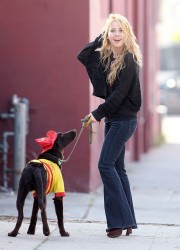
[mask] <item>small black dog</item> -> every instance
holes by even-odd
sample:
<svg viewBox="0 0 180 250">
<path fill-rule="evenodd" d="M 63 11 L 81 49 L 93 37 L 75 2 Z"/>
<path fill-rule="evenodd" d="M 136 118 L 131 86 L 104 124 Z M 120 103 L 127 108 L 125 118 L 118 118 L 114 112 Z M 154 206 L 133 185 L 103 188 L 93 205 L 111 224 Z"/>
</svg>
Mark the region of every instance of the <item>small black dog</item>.
<svg viewBox="0 0 180 250">
<path fill-rule="evenodd" d="M 58 221 L 59 231 L 62 236 L 69 236 L 69 233 L 65 231 L 64 227 L 63 216 L 63 196 L 65 195 L 64 190 L 64 184 L 61 173 L 61 161 L 59 161 L 63 159 L 63 151 L 66 146 L 75 139 L 76 135 L 76 130 L 69 131 L 64 133 L 57 133 L 54 131 L 50 130 L 45 137 L 37 139 L 36 138 L 36 142 L 41 145 L 43 149 L 37 160 L 33 160 L 28 163 L 22 172 L 19 184 L 17 199 L 16 204 L 18 212 L 18 216 L 16 224 L 14 230 L 7 235 L 13 237 L 17 236 L 19 230 L 23 220 L 23 208 L 25 200 L 27 195 L 30 191 L 34 191 L 34 201 L 33 205 L 32 214 L 29 227 L 27 233 L 32 235 L 35 234 L 35 230 L 37 219 L 38 211 L 40 207 L 43 227 L 43 232 L 45 236 L 48 236 L 50 233 L 49 227 L 47 222 L 46 209 L 46 194 L 53 192 L 55 193 L 54 201 L 55 209 Z"/>
</svg>

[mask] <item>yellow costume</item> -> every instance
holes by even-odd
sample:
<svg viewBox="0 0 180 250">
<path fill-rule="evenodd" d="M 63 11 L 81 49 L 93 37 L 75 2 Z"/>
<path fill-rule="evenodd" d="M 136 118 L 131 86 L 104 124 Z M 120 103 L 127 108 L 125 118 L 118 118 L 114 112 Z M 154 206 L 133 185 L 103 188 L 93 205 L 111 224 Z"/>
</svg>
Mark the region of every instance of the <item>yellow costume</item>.
<svg viewBox="0 0 180 250">
<path fill-rule="evenodd" d="M 65 196 L 64 182 L 63 179 L 61 171 L 58 165 L 55 163 L 49 160 L 45 159 L 40 159 L 38 160 L 31 160 L 34 162 L 43 163 L 43 165 L 47 172 L 47 181 L 46 194 L 48 194 L 54 192 L 56 198 L 57 197 L 61 197 Z M 36 196 L 36 192 L 33 192 L 33 195 Z"/>
</svg>

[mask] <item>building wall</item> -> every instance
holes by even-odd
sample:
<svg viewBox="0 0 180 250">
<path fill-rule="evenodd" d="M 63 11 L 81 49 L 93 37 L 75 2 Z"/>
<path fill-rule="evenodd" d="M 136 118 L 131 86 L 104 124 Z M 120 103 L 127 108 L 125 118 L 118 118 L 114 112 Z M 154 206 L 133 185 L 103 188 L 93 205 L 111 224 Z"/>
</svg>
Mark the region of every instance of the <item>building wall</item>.
<svg viewBox="0 0 180 250">
<path fill-rule="evenodd" d="M 1 33 L 0 44 L 0 113 L 4 112 L 9 110 L 9 100 L 13 94 L 28 98 L 30 102 L 30 129 L 27 139 L 27 150 L 29 159 L 33 154 L 37 154 L 41 151 L 39 147 L 34 141 L 35 138 L 43 136 L 50 129 L 58 131 L 67 131 L 75 128 L 79 131 L 81 127 L 81 120 L 89 111 L 89 90 L 88 77 L 82 73 L 82 67 L 76 57 L 80 49 L 89 38 L 89 32 L 88 28 L 89 24 L 89 8 L 88 1 L 78 0 L 78 9 L 73 5 L 71 0 L 33 0 L 29 1 L 19 0 L 3 1 L 0 5 L 0 29 Z M 83 134 L 74 154 L 69 162 L 64 166 L 63 173 L 67 190 L 89 191 L 89 181 L 90 171 L 89 167 L 90 155 L 88 140 L 88 133 L 86 129 Z M 13 129 L 13 120 L 1 121 L 0 122 L 0 132 Z M 67 157 L 72 147 L 72 145 L 64 152 Z M 83 10 L 81 14 L 79 10 Z"/>
<path fill-rule="evenodd" d="M 101 100 L 92 96 L 92 88 L 85 69 L 76 57 L 83 46 L 94 39 L 100 32 L 105 20 L 110 12 L 115 12 L 126 16 L 132 25 L 145 57 L 144 67 L 141 72 L 141 80 L 143 96 L 143 106 L 139 116 L 139 127 L 127 146 L 127 160 L 139 160 L 142 153 L 147 152 L 152 144 L 152 138 L 156 137 L 156 131 L 150 129 L 155 117 L 154 112 L 156 97 L 152 100 L 151 93 L 155 85 L 154 80 L 155 66 L 151 72 L 149 66 L 154 63 L 154 59 L 150 55 L 153 51 L 156 55 L 151 38 L 154 34 L 152 21 L 154 8 L 151 4 L 154 0 L 149 1 L 139 0 L 78 0 L 74 1 L 68 0 L 33 0 L 29 1 L 19 0 L 11 0 L 0 2 L 0 29 L 1 33 L 0 44 L 0 113 L 10 111 L 10 99 L 13 94 L 28 98 L 30 103 L 30 127 L 27 139 L 27 160 L 40 152 L 39 146 L 35 144 L 34 139 L 45 135 L 48 130 L 65 131 L 76 128 L 79 133 L 81 126 L 81 119 L 100 104 Z M 71 191 L 89 192 L 98 187 L 101 183 L 97 165 L 103 139 L 103 121 L 100 126 L 94 125 L 94 141 L 92 145 L 88 145 L 88 129 L 84 130 L 79 142 L 69 162 L 65 164 L 63 168 L 66 190 Z M 0 120 L 0 137 L 4 131 L 13 130 L 13 119 Z M 65 151 L 65 159 L 69 154 L 73 145 L 70 145 Z M 2 174 L 2 164 L 0 160 L 0 169 Z M 13 142 L 9 151 L 13 150 Z"/>
</svg>

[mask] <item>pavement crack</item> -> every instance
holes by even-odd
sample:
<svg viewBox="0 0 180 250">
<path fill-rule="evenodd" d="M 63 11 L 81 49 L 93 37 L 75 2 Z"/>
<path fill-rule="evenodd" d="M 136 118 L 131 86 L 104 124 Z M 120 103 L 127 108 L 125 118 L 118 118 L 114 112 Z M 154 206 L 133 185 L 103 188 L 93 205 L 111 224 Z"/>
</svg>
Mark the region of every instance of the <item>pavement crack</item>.
<svg viewBox="0 0 180 250">
<path fill-rule="evenodd" d="M 153 237 L 152 243 L 151 244 L 149 248 L 149 250 L 151 250 L 154 244 L 157 237 L 157 232 L 158 234 L 159 229 L 161 226 L 162 225 L 158 226 L 156 231 Z"/>
<path fill-rule="evenodd" d="M 91 208 L 93 207 L 95 199 L 94 195 L 93 197 L 90 198 L 89 201 L 87 208 L 84 213 L 84 214 L 81 219 L 82 220 L 88 219 L 87 218 L 88 216 Z"/>
<path fill-rule="evenodd" d="M 46 236 L 46 238 L 34 248 L 33 249 L 33 250 L 37 250 L 38 249 L 44 244 L 45 244 L 46 240 L 47 242 L 49 238 L 53 233 L 55 230 L 56 232 L 57 227 L 56 227 L 50 232 L 49 236 Z"/>
</svg>

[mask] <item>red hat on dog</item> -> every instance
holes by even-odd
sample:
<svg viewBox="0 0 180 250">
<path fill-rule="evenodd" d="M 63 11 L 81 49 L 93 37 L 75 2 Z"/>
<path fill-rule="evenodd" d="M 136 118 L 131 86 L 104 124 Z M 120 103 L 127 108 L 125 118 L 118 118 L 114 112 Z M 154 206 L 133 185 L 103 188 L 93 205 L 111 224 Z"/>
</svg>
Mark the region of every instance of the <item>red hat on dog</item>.
<svg viewBox="0 0 180 250">
<path fill-rule="evenodd" d="M 36 142 L 43 147 L 43 149 L 41 153 L 43 153 L 48 150 L 52 148 L 57 137 L 57 133 L 55 131 L 51 130 L 47 132 L 46 137 L 35 139 Z"/>
</svg>

